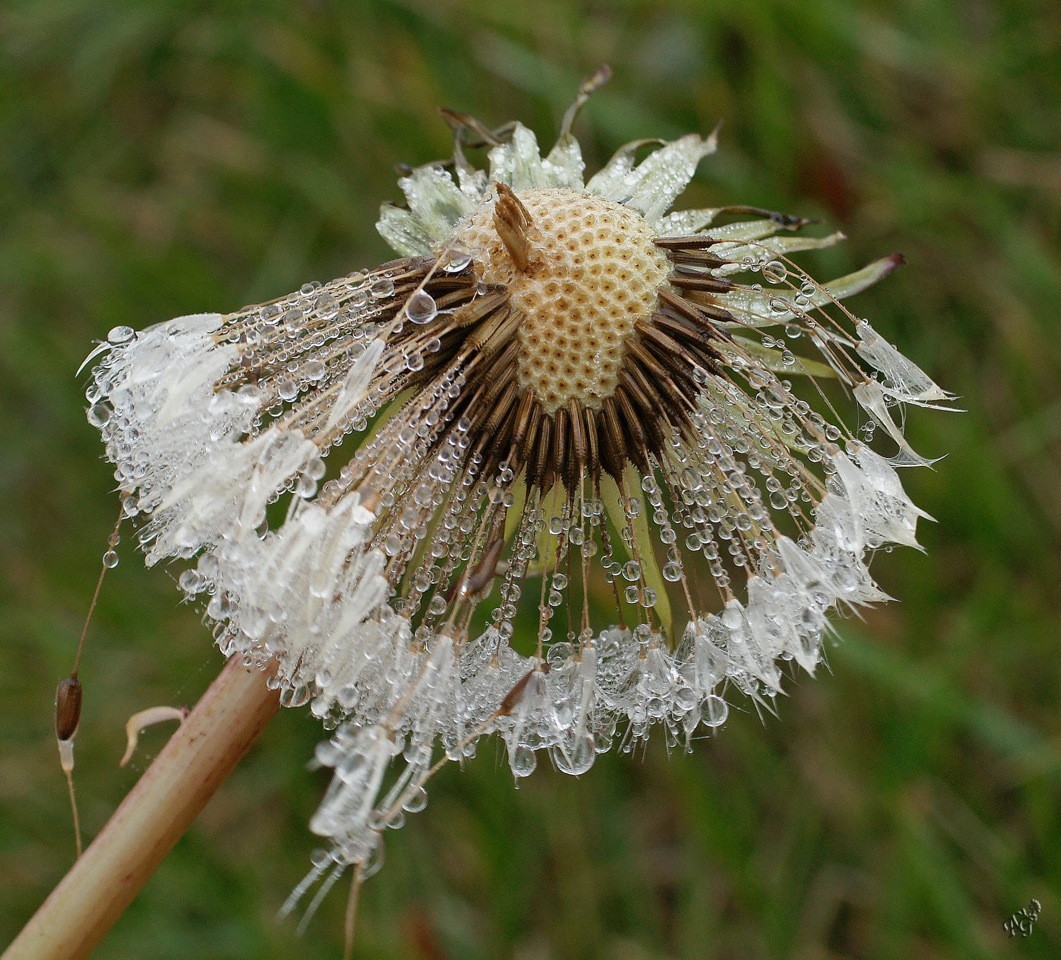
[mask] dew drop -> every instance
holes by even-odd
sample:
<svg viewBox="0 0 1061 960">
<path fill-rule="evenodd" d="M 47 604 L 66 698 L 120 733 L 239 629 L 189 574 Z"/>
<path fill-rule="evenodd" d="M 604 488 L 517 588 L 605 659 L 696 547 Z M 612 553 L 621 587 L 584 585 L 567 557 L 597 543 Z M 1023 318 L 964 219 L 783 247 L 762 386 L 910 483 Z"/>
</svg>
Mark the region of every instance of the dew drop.
<svg viewBox="0 0 1061 960">
<path fill-rule="evenodd" d="M 557 768 L 561 772 L 574 776 L 578 776 L 588 771 L 596 758 L 595 741 L 591 734 L 586 733 L 575 737 L 566 750 L 557 745 L 551 749 L 552 756 Z"/>
<path fill-rule="evenodd" d="M 116 345 L 121 345 L 129 342 L 134 338 L 135 332 L 131 327 L 122 325 L 112 328 L 109 332 L 107 338 L 110 343 Z"/>
<path fill-rule="evenodd" d="M 183 591 L 188 594 L 195 594 L 202 590 L 206 585 L 205 578 L 196 571 L 192 570 L 187 570 L 177 578 L 177 586 Z"/>
<path fill-rule="evenodd" d="M 432 598 L 428 608 L 428 613 L 434 616 L 440 616 L 446 612 L 447 604 L 445 597 L 441 595 L 437 595 Z"/>
<path fill-rule="evenodd" d="M 786 266 L 780 261 L 776 260 L 771 260 L 762 267 L 762 275 L 769 282 L 777 284 L 784 282 L 788 275 Z"/>
<path fill-rule="evenodd" d="M 401 808 L 410 813 L 417 813 L 423 811 L 427 805 L 428 797 L 426 790 L 422 786 L 417 788 L 411 795 L 404 800 Z"/>
<path fill-rule="evenodd" d="M 422 290 L 413 294 L 406 303 L 406 313 L 410 321 L 415 324 L 425 324 L 432 320 L 437 314 L 437 306 L 435 300 L 428 294 Z"/>
<path fill-rule="evenodd" d="M 339 303 L 335 296 L 329 293 L 325 293 L 318 297 L 315 301 L 313 306 L 316 313 L 323 319 L 331 319 L 335 317 L 339 309 Z M 301 321 L 301 311 L 297 311 L 298 315 L 293 322 L 289 315 L 285 315 L 285 321 L 289 323 Z"/>
<path fill-rule="evenodd" d="M 662 569 L 662 574 L 665 579 L 670 582 L 676 582 L 681 579 L 682 571 L 680 565 L 672 561 L 664 565 Z"/>
<path fill-rule="evenodd" d="M 88 422 L 93 426 L 99 428 L 104 426 L 111 418 L 113 412 L 110 407 L 102 403 L 97 403 L 87 410 L 87 416 Z"/>
<path fill-rule="evenodd" d="M 379 300 L 393 295 L 395 288 L 394 282 L 389 279 L 384 278 L 377 281 L 369 288 L 369 294 L 374 300 Z"/>
<path fill-rule="evenodd" d="M 447 261 L 442 265 L 442 269 L 447 273 L 459 273 L 468 267 L 472 260 L 471 254 L 466 250 L 455 247 L 450 250 Z"/>
<path fill-rule="evenodd" d="M 510 752 L 510 765 L 513 775 L 520 778 L 529 776 L 535 770 L 537 763 L 536 753 L 525 746 L 520 745 Z"/>
<path fill-rule="evenodd" d="M 307 685 L 301 684 L 296 684 L 295 686 L 285 688 L 281 691 L 280 702 L 281 706 L 296 708 L 302 706 L 309 701 L 312 694 L 310 689 Z"/>
<path fill-rule="evenodd" d="M 701 719 L 706 726 L 716 728 L 723 725 L 728 715 L 728 704 L 720 697 L 713 694 L 705 698 L 699 709 Z"/>
<path fill-rule="evenodd" d="M 103 565 L 109 569 L 112 569 L 118 565 L 119 557 L 116 551 L 108 550 L 103 556 Z"/>
</svg>

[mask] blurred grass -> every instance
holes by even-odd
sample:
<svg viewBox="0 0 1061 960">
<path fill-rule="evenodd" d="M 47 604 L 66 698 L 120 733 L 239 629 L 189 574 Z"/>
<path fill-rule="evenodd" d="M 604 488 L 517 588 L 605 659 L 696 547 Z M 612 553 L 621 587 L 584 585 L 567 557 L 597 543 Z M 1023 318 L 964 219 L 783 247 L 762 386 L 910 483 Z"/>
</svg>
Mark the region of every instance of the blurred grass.
<svg viewBox="0 0 1061 960">
<path fill-rule="evenodd" d="M 948 459 L 907 479 L 912 496 L 940 522 L 922 529 L 927 552 L 880 555 L 874 568 L 886 590 L 903 600 L 843 626 L 827 673 L 793 682 L 774 719 L 743 710 L 691 756 L 604 757 L 579 783 L 544 769 L 515 790 L 492 745 L 435 781 L 428 810 L 388 839 L 386 868 L 365 887 L 357 954 L 366 958 L 942 958 L 1057 957 L 1061 940 L 1061 741 L 1059 737 L 1059 443 L 1061 424 L 1058 225 L 1061 220 L 1061 9 L 1031 0 L 848 3 L 844 0 L 499 4 L 477 0 L 263 3 L 8 0 L 0 12 L 0 611 L 0 944 L 12 936 L 70 863 L 72 832 L 50 730 L 52 686 L 67 670 L 117 506 L 73 370 L 106 330 L 265 298 L 387 256 L 372 228 L 380 201 L 397 198 L 392 166 L 445 156 L 450 145 L 436 106 L 462 108 L 493 124 L 518 116 L 548 142 L 579 78 L 607 60 L 616 78 L 588 107 L 578 128 L 591 168 L 628 139 L 723 127 L 721 152 L 705 164 L 685 203 L 746 202 L 822 217 L 852 239 L 814 264 L 821 277 L 900 248 L 912 265 L 857 302 L 878 328 L 963 401 L 963 416 L 913 412 L 909 427 L 916 448 Z M 273 914 L 306 867 L 313 840 L 304 827 L 324 784 L 302 768 L 320 732 L 305 712 L 284 712 L 97 953 L 109 958 L 321 958 L 341 955 L 343 895 L 332 895 L 303 939 Z M 148 704 L 194 701 L 219 668 L 207 634 L 163 570 L 146 571 L 128 544 L 102 595 L 82 675 L 87 689 L 77 779 L 86 831 L 93 835 L 139 773 L 116 768 L 124 720 Z M 1034 896 L 1044 906 L 1030 939 L 1007 941 L 1001 924 Z M 144 737 L 148 754 L 163 741 L 161 730 Z"/>
</svg>

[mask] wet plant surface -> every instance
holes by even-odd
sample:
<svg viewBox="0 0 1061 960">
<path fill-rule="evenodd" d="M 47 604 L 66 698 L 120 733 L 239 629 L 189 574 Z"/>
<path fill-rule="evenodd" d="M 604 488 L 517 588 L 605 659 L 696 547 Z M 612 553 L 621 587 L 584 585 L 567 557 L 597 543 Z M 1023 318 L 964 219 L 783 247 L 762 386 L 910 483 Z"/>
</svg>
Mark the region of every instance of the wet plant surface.
<svg viewBox="0 0 1061 960">
<path fill-rule="evenodd" d="M 1050 957 L 1061 939 L 1057 725 L 1058 361 L 1056 308 L 1059 181 L 1055 141 L 1059 79 L 1050 59 L 1061 23 L 1034 3 L 930 6 L 750 4 L 707 15 L 640 4 L 585 15 L 557 2 L 504 12 L 489 4 L 268 5 L 251 8 L 72 4 L 11 3 L 0 26 L 0 289 L 2 577 L 0 581 L 0 763 L 0 941 L 9 939 L 70 863 L 74 841 L 51 729 L 53 684 L 67 672 L 117 506 L 75 371 L 92 344 L 120 324 L 137 328 L 195 310 L 234 310 L 389 258 L 373 228 L 380 200 L 400 201 L 392 168 L 449 155 L 451 131 L 430 119 L 440 104 L 498 123 L 518 116 L 548 143 L 580 78 L 605 60 L 616 74 L 575 128 L 592 170 L 629 139 L 721 130 L 719 153 L 699 169 L 683 205 L 741 202 L 820 219 L 850 241 L 801 258 L 815 277 L 835 277 L 898 249 L 910 264 L 850 305 L 961 400 L 962 416 L 914 411 L 906 430 L 914 448 L 941 463 L 903 476 L 912 500 L 938 520 L 918 527 L 926 555 L 905 549 L 875 557 L 873 576 L 898 602 L 839 623 L 840 643 L 825 645 L 829 671 L 787 679 L 776 718 L 737 703 L 721 732 L 669 757 L 661 738 L 633 758 L 608 754 L 577 782 L 542 765 L 515 790 L 503 751 L 486 741 L 475 759 L 435 778 L 427 812 L 387 838 L 387 867 L 364 887 L 358 947 L 364 957 Z M 306 870 L 314 839 L 305 827 L 327 783 L 304 769 L 321 731 L 307 711 L 284 711 L 100 949 L 99 957 L 331 957 L 341 952 L 343 895 L 333 895 L 302 940 L 273 914 Z M 127 531 L 105 585 L 82 668 L 85 702 L 75 775 L 87 837 L 96 832 L 167 733 L 149 730 L 131 769 L 118 769 L 128 716 L 150 705 L 193 703 L 221 665 L 196 607 L 179 603 L 175 569 L 145 570 Z M 1008 939 L 1005 921 L 1034 898 L 1042 905 L 1031 936 Z"/>
</svg>

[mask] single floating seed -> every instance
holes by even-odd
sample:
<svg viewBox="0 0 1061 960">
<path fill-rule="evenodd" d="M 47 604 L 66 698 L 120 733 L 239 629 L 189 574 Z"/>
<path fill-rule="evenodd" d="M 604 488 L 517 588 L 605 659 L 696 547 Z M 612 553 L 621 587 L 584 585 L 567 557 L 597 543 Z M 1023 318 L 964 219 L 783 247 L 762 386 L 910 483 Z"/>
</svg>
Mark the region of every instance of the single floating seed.
<svg viewBox="0 0 1061 960">
<path fill-rule="evenodd" d="M 55 699 L 55 726 L 56 736 L 59 741 L 70 741 L 75 735 L 78 728 L 81 714 L 83 689 L 77 677 L 71 676 L 60 681 L 57 687 Z"/>
</svg>

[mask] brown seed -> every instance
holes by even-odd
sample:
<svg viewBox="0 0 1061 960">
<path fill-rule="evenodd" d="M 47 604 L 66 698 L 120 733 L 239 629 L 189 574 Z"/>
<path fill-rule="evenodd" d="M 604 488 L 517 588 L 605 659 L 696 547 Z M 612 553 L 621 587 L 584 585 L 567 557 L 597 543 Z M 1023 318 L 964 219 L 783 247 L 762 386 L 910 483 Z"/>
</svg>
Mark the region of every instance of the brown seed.
<svg viewBox="0 0 1061 960">
<path fill-rule="evenodd" d="M 675 271 L 668 279 L 672 286 L 690 290 L 705 291 L 715 293 L 728 292 L 734 289 L 735 284 L 729 280 L 698 274 Z"/>
<path fill-rule="evenodd" d="M 544 674 L 549 672 L 550 666 L 546 661 L 530 670 L 513 686 L 503 699 L 497 712 L 497 716 L 505 716 L 509 715 L 521 699 L 532 676 L 537 672 Z"/>
<path fill-rule="evenodd" d="M 60 681 L 57 687 L 55 699 L 55 728 L 57 739 L 61 741 L 71 740 L 76 734 L 80 721 L 82 702 L 82 686 L 76 676 L 71 676 Z"/>
<path fill-rule="evenodd" d="M 505 542 L 504 537 L 499 537 L 491 543 L 479 561 L 468 572 L 460 588 L 461 597 L 472 597 L 477 598 L 493 580 Z"/>
<path fill-rule="evenodd" d="M 512 261 L 520 271 L 526 272 L 529 262 L 530 246 L 526 231 L 531 222 L 531 217 L 526 208 L 509 186 L 502 183 L 496 183 L 497 199 L 493 211 L 494 226 Z"/>
</svg>

